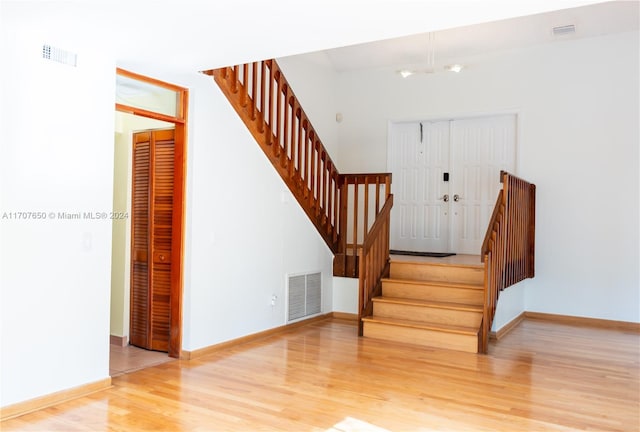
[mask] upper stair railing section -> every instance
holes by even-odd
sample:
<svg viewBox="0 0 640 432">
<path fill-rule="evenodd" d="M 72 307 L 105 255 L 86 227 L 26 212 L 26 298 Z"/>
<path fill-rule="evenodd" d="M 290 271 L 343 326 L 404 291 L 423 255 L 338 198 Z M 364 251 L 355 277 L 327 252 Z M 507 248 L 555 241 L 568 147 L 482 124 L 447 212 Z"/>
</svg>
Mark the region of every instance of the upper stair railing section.
<svg viewBox="0 0 640 432">
<path fill-rule="evenodd" d="M 534 277 L 535 237 L 535 204 L 536 186 L 502 170 L 501 175 L 502 189 L 499 193 L 495 208 L 483 243 L 481 256 L 485 266 L 485 287 L 483 319 L 479 336 L 479 352 L 486 353 L 488 346 L 488 337 L 491 329 L 499 295 L 502 290 L 525 279 Z"/>
<path fill-rule="evenodd" d="M 204 73 L 212 76 L 297 200 L 335 256 L 334 263 L 334 275 L 358 277 L 357 250 L 362 244 L 367 233 L 390 194 L 391 175 L 387 173 L 373 174 L 340 174 L 334 163 L 278 65 L 274 59 L 205 71 Z"/>
</svg>

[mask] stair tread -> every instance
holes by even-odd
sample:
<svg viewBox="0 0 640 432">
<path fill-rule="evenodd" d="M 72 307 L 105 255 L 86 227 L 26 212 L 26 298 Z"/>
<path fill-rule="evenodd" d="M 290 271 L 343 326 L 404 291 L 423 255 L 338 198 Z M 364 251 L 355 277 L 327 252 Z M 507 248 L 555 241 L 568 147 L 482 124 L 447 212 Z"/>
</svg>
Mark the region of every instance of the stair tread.
<svg viewBox="0 0 640 432">
<path fill-rule="evenodd" d="M 474 327 L 458 326 L 443 324 L 427 322 L 409 320 L 383 317 L 379 317 L 374 315 L 375 316 L 363 317 L 362 321 L 375 323 L 386 324 L 428 330 L 433 330 L 451 333 L 470 335 L 477 335 L 479 329 Z"/>
<path fill-rule="evenodd" d="M 477 289 L 481 290 L 484 289 L 483 284 L 476 284 L 456 282 L 449 282 L 433 280 L 415 280 L 409 279 L 387 278 L 383 278 L 381 282 L 387 282 L 402 283 L 416 285 L 420 285 L 437 286 L 454 288 L 473 289 Z"/>
<path fill-rule="evenodd" d="M 431 300 L 427 300 L 395 297 L 380 296 L 372 299 L 375 302 L 380 302 L 411 305 L 445 309 L 462 310 L 476 312 L 483 312 L 483 306 L 474 304 L 462 303 L 447 302 Z"/>
<path fill-rule="evenodd" d="M 449 267 L 468 268 L 475 269 L 479 269 L 483 270 L 484 266 L 482 263 L 478 264 L 446 263 L 428 262 L 417 260 L 412 260 L 404 256 L 403 259 L 398 259 L 390 258 L 390 263 L 405 264 L 413 264 L 426 266 Z"/>
</svg>

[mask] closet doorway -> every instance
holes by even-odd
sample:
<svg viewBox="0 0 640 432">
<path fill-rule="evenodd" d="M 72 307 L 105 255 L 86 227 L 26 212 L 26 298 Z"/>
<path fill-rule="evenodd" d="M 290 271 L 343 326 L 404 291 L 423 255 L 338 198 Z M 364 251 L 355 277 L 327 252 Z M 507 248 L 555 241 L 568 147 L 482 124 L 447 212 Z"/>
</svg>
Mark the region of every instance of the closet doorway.
<svg viewBox="0 0 640 432">
<path fill-rule="evenodd" d="M 117 68 L 116 95 L 117 119 L 124 115 L 149 122 L 160 122 L 142 129 L 138 128 L 128 129 L 129 163 L 128 233 L 127 237 L 128 251 L 125 259 L 125 293 L 123 325 L 124 340 L 142 348 L 166 352 L 172 357 L 179 358 L 181 351 L 182 319 L 182 280 L 184 209 L 186 124 L 187 104 L 187 89 Z M 113 322 L 114 286 L 112 281 L 112 318 Z M 114 258 L 115 254 L 115 234 L 116 226 L 114 222 Z"/>
</svg>

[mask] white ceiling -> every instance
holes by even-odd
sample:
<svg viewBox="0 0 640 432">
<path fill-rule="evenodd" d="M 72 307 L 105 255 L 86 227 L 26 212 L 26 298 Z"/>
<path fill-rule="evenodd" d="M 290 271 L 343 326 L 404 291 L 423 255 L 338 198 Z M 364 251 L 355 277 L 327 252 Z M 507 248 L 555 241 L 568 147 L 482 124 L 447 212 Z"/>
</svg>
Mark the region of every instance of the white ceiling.
<svg viewBox="0 0 640 432">
<path fill-rule="evenodd" d="M 3 42 L 10 41 L 16 32 L 39 43 L 49 43 L 71 51 L 100 50 L 114 56 L 119 66 L 142 72 L 161 71 L 184 73 L 261 59 L 299 54 L 427 32 L 453 28 L 602 2 L 595 0 L 267 0 L 0 0 Z M 385 41 L 373 47 L 347 48 L 330 53 L 332 60 L 338 69 L 387 65 L 391 63 L 420 61 L 421 50 L 420 35 L 396 45 Z M 503 37 L 492 36 L 509 30 L 509 38 L 513 38 L 513 26 L 504 28 L 499 23 L 494 25 L 465 28 L 438 33 L 438 43 L 443 54 L 448 39 L 448 52 L 461 54 L 496 47 Z M 550 26 L 540 24 L 545 32 Z M 526 38 L 521 43 L 531 43 Z"/>
<path fill-rule="evenodd" d="M 544 13 L 473 25 L 443 30 L 434 32 L 433 52 L 436 66 L 454 63 L 464 63 L 469 57 L 485 53 L 559 41 L 570 39 L 591 37 L 621 32 L 638 30 L 640 19 L 640 1 L 617 1 L 596 4 Z M 325 51 L 336 71 L 340 72 L 359 69 L 388 67 L 405 68 L 412 68 L 427 65 L 428 32 L 414 35 L 329 50 Z M 552 27 L 574 25 L 576 30 L 573 35 L 552 36 Z"/>
</svg>

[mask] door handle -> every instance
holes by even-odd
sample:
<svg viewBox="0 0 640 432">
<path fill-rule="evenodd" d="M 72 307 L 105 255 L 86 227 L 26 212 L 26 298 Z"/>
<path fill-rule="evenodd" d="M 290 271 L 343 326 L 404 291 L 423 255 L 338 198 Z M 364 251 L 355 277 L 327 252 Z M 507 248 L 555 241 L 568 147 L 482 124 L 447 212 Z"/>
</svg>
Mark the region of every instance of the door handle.
<svg viewBox="0 0 640 432">
<path fill-rule="evenodd" d="M 448 202 L 449 200 L 449 195 L 447 194 L 446 194 L 441 197 L 437 199 L 439 199 L 445 201 L 443 202 Z"/>
<path fill-rule="evenodd" d="M 458 194 L 455 194 L 453 197 L 454 202 L 458 202 L 461 198 L 462 199 Z"/>
</svg>

